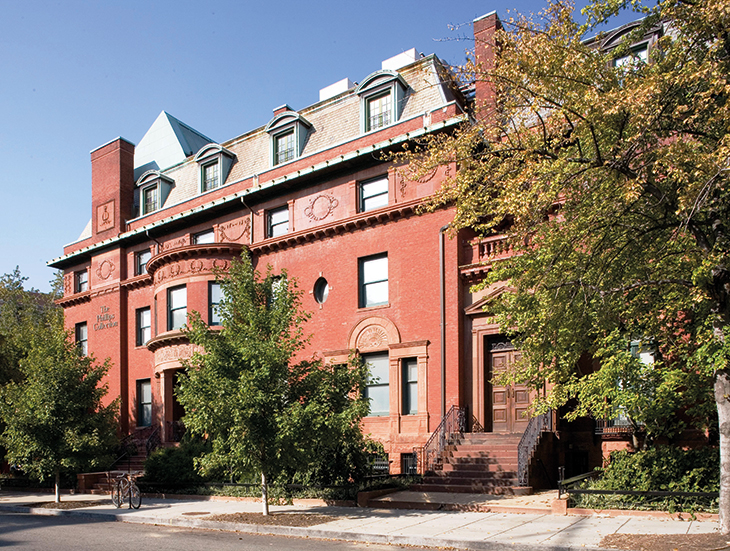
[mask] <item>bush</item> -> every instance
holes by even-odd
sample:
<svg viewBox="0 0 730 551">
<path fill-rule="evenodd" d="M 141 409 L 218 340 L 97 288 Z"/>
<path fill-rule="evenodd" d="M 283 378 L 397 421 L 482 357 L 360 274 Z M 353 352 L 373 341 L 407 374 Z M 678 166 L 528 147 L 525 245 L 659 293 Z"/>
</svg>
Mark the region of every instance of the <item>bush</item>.
<svg viewBox="0 0 730 551">
<path fill-rule="evenodd" d="M 168 489 L 187 487 L 194 487 L 202 484 L 206 481 L 198 472 L 195 465 L 195 459 L 203 454 L 207 446 L 199 440 L 185 439 L 178 447 L 158 448 L 149 456 L 144 465 L 145 475 L 141 483 Z"/>
<path fill-rule="evenodd" d="M 583 484 L 586 489 L 621 491 L 629 490 L 640 491 L 701 492 L 719 493 L 719 449 L 710 447 L 686 450 L 670 446 L 661 446 L 647 450 L 633 453 L 624 451 L 611 453 L 610 464 L 602 471 L 602 478 Z M 575 499 L 576 507 L 597 508 L 661 509 L 671 511 L 685 511 L 713 510 L 717 508 L 717 499 L 707 499 L 676 496 L 653 498 L 643 496 L 621 495 L 578 495 Z"/>
</svg>

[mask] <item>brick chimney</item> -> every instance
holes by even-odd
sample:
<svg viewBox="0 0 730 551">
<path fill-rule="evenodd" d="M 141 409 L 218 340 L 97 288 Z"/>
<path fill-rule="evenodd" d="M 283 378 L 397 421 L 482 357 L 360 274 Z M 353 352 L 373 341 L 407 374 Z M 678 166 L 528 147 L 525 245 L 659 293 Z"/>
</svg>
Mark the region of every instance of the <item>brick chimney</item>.
<svg viewBox="0 0 730 551">
<path fill-rule="evenodd" d="M 122 138 L 118 138 L 91 152 L 92 176 L 92 241 L 95 242 L 110 238 L 125 230 L 125 222 L 132 217 L 134 196 L 134 144 Z"/>
<path fill-rule="evenodd" d="M 480 68 L 480 73 L 484 75 L 494 68 L 496 51 L 495 34 L 497 30 L 502 30 L 502 25 L 495 10 L 474 20 L 473 25 L 476 63 Z M 476 115 L 478 119 L 483 119 L 493 114 L 496 100 L 494 88 L 490 79 L 483 77 L 476 80 L 475 88 Z"/>
</svg>

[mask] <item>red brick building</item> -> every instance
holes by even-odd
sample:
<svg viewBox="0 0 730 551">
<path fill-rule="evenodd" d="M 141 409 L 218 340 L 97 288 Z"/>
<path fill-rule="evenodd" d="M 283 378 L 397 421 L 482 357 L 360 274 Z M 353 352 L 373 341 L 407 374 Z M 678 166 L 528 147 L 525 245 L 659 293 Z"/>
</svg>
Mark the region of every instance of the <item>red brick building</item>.
<svg viewBox="0 0 730 551">
<path fill-rule="evenodd" d="M 434 55 L 422 57 L 414 49 L 382 62 L 382 67 L 355 84 L 346 79 L 321 90 L 319 102 L 299 111 L 279 106 L 266 124 L 219 144 L 163 112 L 137 146 L 120 137 L 92 151 L 92 218 L 80 238 L 49 264 L 64 271 L 64 306 L 67 324 L 83 347 L 100 359 L 110 357 L 109 398 L 121 396 L 121 430 L 124 435 L 158 428 L 163 442 L 176 441 L 182 411 L 174 396 L 176 374 L 193 349 L 180 329 L 188 312 L 196 310 L 212 325 L 217 323 L 214 307 L 218 296 L 212 268 L 225 266 L 245 248 L 260 271 L 268 264 L 297 278 L 304 292 L 304 307 L 314 314 L 306 329 L 313 334 L 309 352 L 338 363 L 353 349 L 367 358 L 380 381 L 369 389 L 373 413 L 364 420 L 364 430 L 384 442 L 394 473 L 426 442 L 450 406 L 463 407 L 469 429 L 508 435 L 513 452 L 529 420 L 524 415 L 531 396 L 526 389 L 492 386 L 492 374 L 508 367 L 517 354 L 482 307 L 494 289 L 474 295 L 470 290 L 496 256 L 509 254 L 499 237 L 479 241 L 465 231 L 451 239 L 444 233 L 454 214 L 447 208 L 420 215 L 417 208 L 433 194 L 452 167 L 412 180 L 407 169 L 382 160 L 384 154 L 428 133 L 449 132 L 472 117 L 474 105 L 489 105 L 494 95 L 487 84 L 479 82 L 469 94 L 459 89 L 441 61 Z M 575 436 L 544 440 L 541 450 L 552 476 L 558 464 L 596 462 L 591 430 L 576 427 Z M 492 55 L 490 39 L 499 20 L 494 12 L 474 21 L 477 55 L 488 64 Z"/>
</svg>

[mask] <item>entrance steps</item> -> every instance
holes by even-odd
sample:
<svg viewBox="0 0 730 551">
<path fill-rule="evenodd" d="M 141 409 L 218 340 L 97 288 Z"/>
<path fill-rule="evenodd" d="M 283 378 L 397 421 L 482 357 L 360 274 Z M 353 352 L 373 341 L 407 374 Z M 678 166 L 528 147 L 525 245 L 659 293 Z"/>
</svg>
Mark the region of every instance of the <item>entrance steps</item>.
<svg viewBox="0 0 730 551">
<path fill-rule="evenodd" d="M 451 444 L 442 451 L 441 462 L 434 471 L 426 473 L 422 483 L 412 485 L 410 489 L 416 492 L 459 493 L 505 495 L 529 495 L 532 488 L 519 486 L 517 478 L 518 450 L 521 434 L 479 433 L 465 433 L 454 437 Z"/>
</svg>

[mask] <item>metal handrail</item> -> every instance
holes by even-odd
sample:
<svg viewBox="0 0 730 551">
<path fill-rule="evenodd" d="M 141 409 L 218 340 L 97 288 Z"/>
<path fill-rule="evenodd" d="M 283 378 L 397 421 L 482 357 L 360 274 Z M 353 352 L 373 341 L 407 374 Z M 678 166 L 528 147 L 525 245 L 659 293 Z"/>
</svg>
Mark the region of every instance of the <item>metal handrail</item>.
<svg viewBox="0 0 730 551">
<path fill-rule="evenodd" d="M 551 409 L 546 412 L 530 419 L 518 445 L 518 486 L 529 486 L 529 463 L 539 443 L 542 433 L 553 430 L 553 413 Z"/>
<path fill-rule="evenodd" d="M 424 472 L 433 470 L 442 459 L 442 454 L 452 434 L 465 432 L 465 409 L 452 405 L 449 410 L 436 429 L 429 438 L 422 450 L 423 458 Z"/>
</svg>

